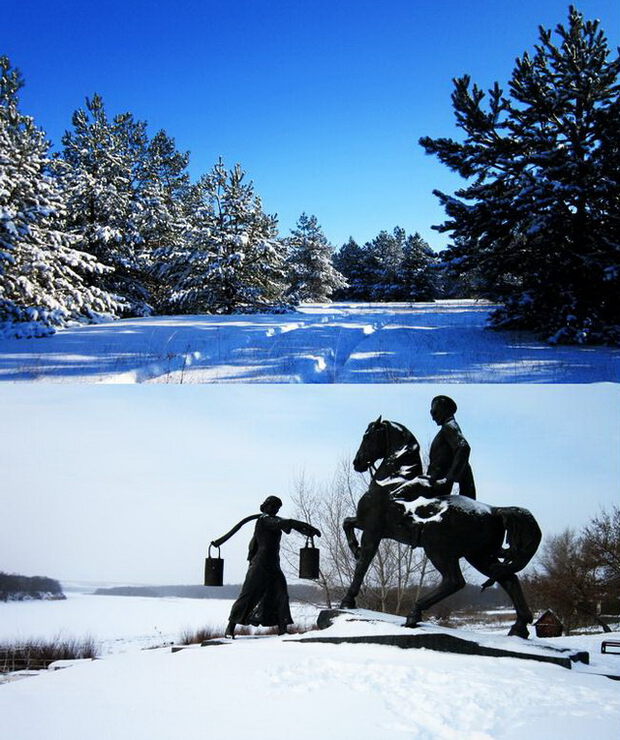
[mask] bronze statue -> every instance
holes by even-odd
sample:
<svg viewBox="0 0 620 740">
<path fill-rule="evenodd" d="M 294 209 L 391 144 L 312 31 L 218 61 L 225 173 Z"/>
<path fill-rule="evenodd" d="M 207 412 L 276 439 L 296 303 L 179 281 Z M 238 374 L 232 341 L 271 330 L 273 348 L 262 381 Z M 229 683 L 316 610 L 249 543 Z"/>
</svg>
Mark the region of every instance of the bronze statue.
<svg viewBox="0 0 620 740">
<path fill-rule="evenodd" d="M 253 536 L 249 545 L 248 559 L 250 563 L 240 594 L 231 609 L 226 635 L 234 638 L 236 624 L 260 626 L 278 626 L 278 634 L 285 634 L 288 625 L 293 623 L 290 611 L 286 579 L 280 567 L 279 552 L 282 531 L 288 534 L 293 530 L 307 536 L 321 536 L 320 531 L 308 523 L 277 516 L 283 502 L 276 496 L 268 496 L 260 507 L 261 514 L 246 518 L 229 533 L 210 543 L 217 548 L 243 524 L 253 518 L 257 519 Z"/>
<path fill-rule="evenodd" d="M 353 462 L 354 469 L 359 472 L 372 471 L 372 477 L 368 490 L 358 502 L 356 516 L 345 519 L 343 525 L 349 546 L 357 562 L 352 582 L 341 604 L 341 608 L 353 608 L 364 578 L 383 537 L 414 547 L 422 547 L 442 578 L 438 587 L 418 600 L 406 620 L 405 626 L 415 627 L 421 619 L 422 612 L 463 587 L 465 583 L 459 564 L 461 556 L 488 578 L 484 588 L 497 581 L 513 601 L 517 617 L 508 634 L 528 638 L 527 626 L 533 618 L 522 592 L 516 573 L 523 569 L 535 554 L 541 539 L 541 532 L 532 514 L 526 509 L 515 507 L 491 507 L 466 495 L 436 495 L 440 491 L 452 488 L 452 480 L 466 481 L 466 454 L 459 455 L 459 448 L 464 449 L 449 413 L 451 405 L 434 399 L 432 415 L 442 427 L 439 438 L 448 426 L 447 439 L 439 439 L 429 469 L 436 464 L 432 477 L 423 478 L 418 441 L 403 425 L 379 418 L 368 426 Z M 361 546 L 357 539 L 355 529 L 362 530 Z M 381 463 L 376 470 L 373 464 L 380 459 Z M 509 547 L 502 549 L 505 537 Z M 412 496 L 412 491 L 425 491 Z M 448 449 L 455 454 L 443 454 Z"/>
<path fill-rule="evenodd" d="M 441 429 L 432 441 L 429 452 L 429 463 L 426 475 L 421 476 L 404 487 L 398 494 L 399 500 L 412 501 L 420 496 L 426 497 L 445 496 L 450 495 L 455 482 L 459 483 L 459 494 L 473 499 L 477 498 L 472 469 L 469 463 L 470 447 L 454 417 L 457 410 L 457 404 L 448 396 L 440 395 L 432 399 L 430 411 L 431 417 Z"/>
<path fill-rule="evenodd" d="M 431 444 L 429 455 L 429 466 L 427 472 L 434 490 L 440 495 L 449 495 L 452 490 L 453 482 L 459 482 L 459 494 L 475 499 L 476 493 L 472 469 L 469 463 L 470 447 L 454 417 L 457 410 L 457 405 L 450 397 L 441 395 L 432 400 L 430 413 L 432 418 L 441 429 Z"/>
</svg>

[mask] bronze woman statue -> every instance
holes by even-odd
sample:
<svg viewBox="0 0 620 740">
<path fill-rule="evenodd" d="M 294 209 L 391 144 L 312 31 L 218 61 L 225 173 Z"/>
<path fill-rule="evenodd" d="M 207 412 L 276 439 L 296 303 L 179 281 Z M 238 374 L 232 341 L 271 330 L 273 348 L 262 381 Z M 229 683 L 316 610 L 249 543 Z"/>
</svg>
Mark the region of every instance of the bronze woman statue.
<svg viewBox="0 0 620 740">
<path fill-rule="evenodd" d="M 279 635 L 286 633 L 288 624 L 292 624 L 286 580 L 280 566 L 279 553 L 282 532 L 289 534 L 293 529 L 306 536 L 320 536 L 321 532 L 310 524 L 292 519 L 280 518 L 277 514 L 283 503 L 277 496 L 268 496 L 260 507 L 261 514 L 257 519 L 253 536 L 249 546 L 248 559 L 250 563 L 240 595 L 233 605 L 225 635 L 234 638 L 235 625 L 277 626 Z M 218 540 L 211 543 L 217 546 Z"/>
</svg>

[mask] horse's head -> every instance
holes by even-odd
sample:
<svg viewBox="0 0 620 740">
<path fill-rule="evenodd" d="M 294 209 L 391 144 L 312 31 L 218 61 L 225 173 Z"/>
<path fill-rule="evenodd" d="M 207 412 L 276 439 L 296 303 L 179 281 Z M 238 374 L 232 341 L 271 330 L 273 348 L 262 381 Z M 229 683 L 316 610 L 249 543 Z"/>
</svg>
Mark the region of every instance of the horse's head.
<svg viewBox="0 0 620 740">
<path fill-rule="evenodd" d="M 386 456 L 387 440 L 386 426 L 387 422 L 382 420 L 380 415 L 377 420 L 369 424 L 363 436 L 362 441 L 353 461 L 353 466 L 356 472 L 365 472 L 377 460 Z"/>
<path fill-rule="evenodd" d="M 359 448 L 353 461 L 353 467 L 358 472 L 364 472 L 379 459 L 383 460 L 377 474 L 382 481 L 386 476 L 397 477 L 401 479 L 410 479 L 422 473 L 422 465 L 419 449 L 419 445 L 414 435 L 405 427 L 401 424 L 383 419 L 380 415 L 377 420 L 369 424 L 363 437 Z"/>
</svg>

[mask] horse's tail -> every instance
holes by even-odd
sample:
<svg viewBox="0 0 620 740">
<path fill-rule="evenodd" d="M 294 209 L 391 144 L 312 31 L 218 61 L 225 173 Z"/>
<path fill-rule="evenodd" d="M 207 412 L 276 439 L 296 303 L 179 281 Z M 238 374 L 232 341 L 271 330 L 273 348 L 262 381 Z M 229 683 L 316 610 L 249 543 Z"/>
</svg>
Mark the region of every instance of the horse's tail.
<svg viewBox="0 0 620 740">
<path fill-rule="evenodd" d="M 518 507 L 499 507 L 494 510 L 497 515 L 501 516 L 506 535 L 507 548 L 497 554 L 504 561 L 491 566 L 489 580 L 484 583 L 482 589 L 492 585 L 496 581 L 520 571 L 528 564 L 538 549 L 542 536 L 539 526 L 532 514 L 526 509 Z"/>
</svg>

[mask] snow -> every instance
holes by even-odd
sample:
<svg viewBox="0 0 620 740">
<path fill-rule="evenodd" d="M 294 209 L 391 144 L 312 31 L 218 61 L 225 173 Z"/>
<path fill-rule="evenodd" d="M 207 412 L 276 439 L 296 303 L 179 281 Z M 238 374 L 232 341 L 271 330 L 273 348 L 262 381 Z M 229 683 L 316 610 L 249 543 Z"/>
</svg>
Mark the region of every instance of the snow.
<svg viewBox="0 0 620 740">
<path fill-rule="evenodd" d="M 410 502 L 403 502 L 405 507 L 412 515 L 415 522 L 423 524 L 431 522 L 440 522 L 443 517 L 443 513 L 447 510 L 448 506 L 446 501 L 435 498 L 427 499 L 429 498 L 420 497 Z M 435 513 L 431 515 L 421 516 L 417 513 L 417 509 L 421 507 L 424 508 L 432 506 L 434 511 L 436 509 Z"/>
<path fill-rule="evenodd" d="M 0 686 L 0 711 L 4 733 L 13 740 L 84 740 L 182 739 L 187 740 L 222 737 L 232 740 L 300 739 L 350 737 L 365 740 L 381 738 L 413 738 L 457 740 L 580 738 L 615 739 L 620 718 L 620 694 L 616 683 L 604 677 L 533 661 L 460 655 L 365 644 L 302 644 L 292 636 L 237 640 L 212 647 L 187 649 L 173 654 L 168 648 L 110 654 L 98 661 L 83 661 L 58 671 L 48 671 Z M 78 604 L 92 614 L 91 627 L 104 615 L 95 596 L 56 603 L 68 613 Z M 578 643 L 590 647 L 593 655 L 600 635 L 582 638 L 559 638 L 553 643 Z M 133 597 L 116 597 L 128 620 L 138 602 Z M 191 600 L 175 600 L 189 622 L 197 604 Z M 45 623 L 50 603 L 8 606 L 41 607 L 40 620 Z M 152 616 L 161 617 L 161 599 L 151 599 Z M 218 612 L 222 606 L 200 601 L 201 610 Z M 384 622 L 382 629 L 402 629 Z"/>
<path fill-rule="evenodd" d="M 356 609 L 345 614 L 341 613 L 334 617 L 332 626 L 318 633 L 314 631 L 303 634 L 299 639 L 303 641 L 315 638 L 347 638 L 373 635 L 400 635 L 409 636 L 422 633 L 431 634 L 445 634 L 458 639 L 466 639 L 484 647 L 536 655 L 552 655 L 556 657 L 568 657 L 570 652 L 594 652 L 588 665 L 578 661 L 573 664 L 573 670 L 620 676 L 620 663 L 606 654 L 600 655 L 601 634 L 556 639 L 541 639 L 536 637 L 532 627 L 530 638 L 526 640 L 506 636 L 507 625 L 502 625 L 501 632 L 472 628 L 466 624 L 458 629 L 441 626 L 426 622 L 414 629 L 404 627 L 404 617 L 361 609 Z M 500 614 L 515 613 L 505 609 Z M 614 639 L 613 635 L 604 636 L 608 639 Z M 570 640 L 571 644 L 564 644 Z"/>
<path fill-rule="evenodd" d="M 17 381 L 128 383 L 154 382 L 173 383 L 245 382 L 328 383 L 429 382 L 557 383 L 616 382 L 620 379 L 620 348 L 552 346 L 524 332 L 493 332 L 484 329 L 490 305 L 465 299 L 430 303 L 363 303 L 304 304 L 294 318 L 290 314 L 162 316 L 132 319 L 60 330 L 54 336 L 28 340 L 0 339 L 0 380 Z"/>
</svg>

